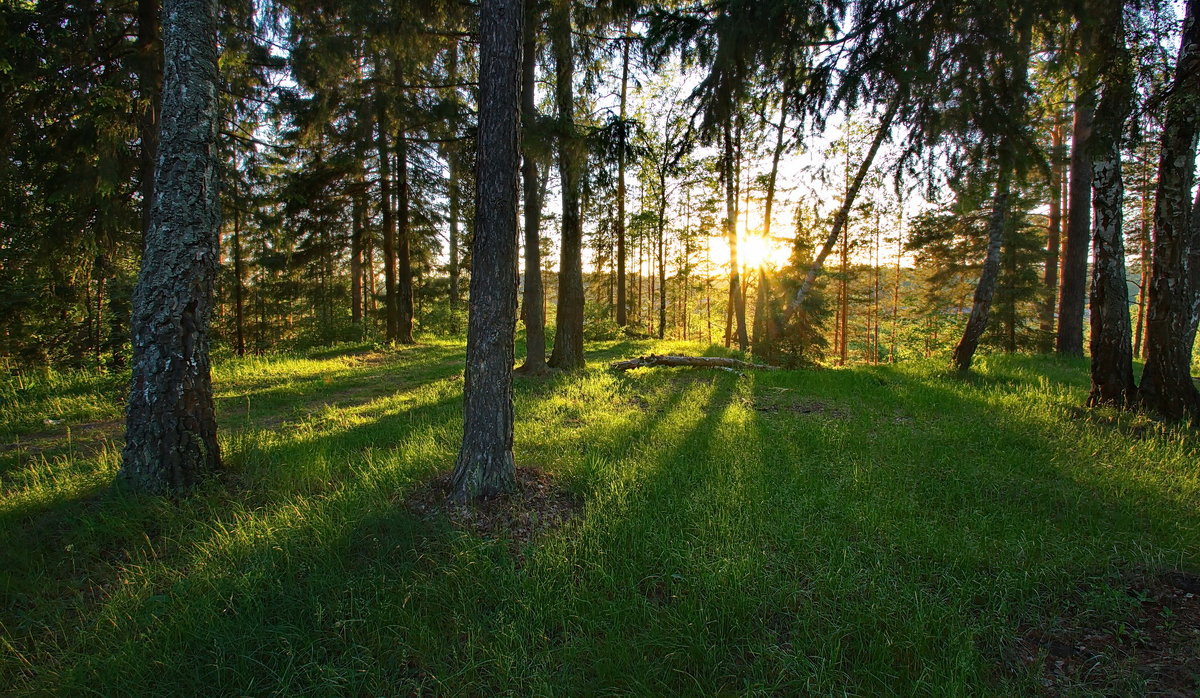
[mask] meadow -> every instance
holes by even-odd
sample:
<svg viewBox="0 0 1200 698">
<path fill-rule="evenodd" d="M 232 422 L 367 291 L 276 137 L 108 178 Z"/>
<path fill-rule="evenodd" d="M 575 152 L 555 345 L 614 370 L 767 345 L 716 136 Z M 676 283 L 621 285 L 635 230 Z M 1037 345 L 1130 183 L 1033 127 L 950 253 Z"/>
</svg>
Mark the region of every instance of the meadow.
<svg viewBox="0 0 1200 698">
<path fill-rule="evenodd" d="M 120 457 L 122 376 L 46 373 L 4 378 L 0 393 L 0 693 L 14 695 L 484 695 L 919 695 L 1138 694 L 1158 691 L 1158 678 L 1129 662 L 1147 640 L 1129 618 L 1150 601 L 1131 592 L 1137 580 L 1200 573 L 1200 438 L 1188 427 L 1166 426 L 1136 414 L 1085 410 L 1087 363 L 1048 357 L 982 356 L 971 378 L 958 378 L 941 360 L 839 369 L 740 373 L 711 369 L 646 369 L 614 374 L 606 363 L 650 352 L 722 352 L 694 344 L 629 341 L 590 344 L 587 371 L 516 380 L 517 464 L 547 471 L 584 502 L 578 517 L 516 549 L 501 537 L 481 536 L 405 507 L 412 490 L 452 466 L 461 435 L 463 345 L 446 340 L 397 349 L 347 345 L 299 354 L 218 360 L 214 376 L 226 473 L 183 500 L 131 496 L 111 487 Z M 1088 670 L 1046 678 L 1055 647 L 1036 640 L 1076 626 L 1111 634 L 1109 664 L 1066 657 Z"/>
</svg>

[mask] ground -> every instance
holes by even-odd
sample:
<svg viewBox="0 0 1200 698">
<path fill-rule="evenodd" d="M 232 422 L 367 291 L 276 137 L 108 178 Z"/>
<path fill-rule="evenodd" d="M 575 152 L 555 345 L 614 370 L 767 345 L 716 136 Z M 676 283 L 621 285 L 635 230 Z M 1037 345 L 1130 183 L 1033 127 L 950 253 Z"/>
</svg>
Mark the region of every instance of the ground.
<svg viewBox="0 0 1200 698">
<path fill-rule="evenodd" d="M 1200 571 L 1200 471 L 1197 434 L 1132 415 L 1085 411 L 1086 364 L 1043 358 L 981 356 L 974 377 L 960 380 L 941 361 L 832 370 L 733 373 L 710 369 L 644 369 L 616 375 L 604 362 L 655 352 L 697 353 L 704 346 L 634 341 L 593 345 L 587 372 L 517 380 L 516 456 L 527 481 L 552 488 L 563 525 L 516 507 L 519 534 L 435 511 L 437 479 L 451 468 L 461 433 L 462 345 L 446 341 L 396 349 L 342 347 L 301 355 L 218 361 L 215 376 L 226 475 L 185 500 L 137 498 L 109 489 L 119 457 L 121 379 L 81 374 L 22 375 L 0 381 L 0 694 L 384 695 L 433 693 L 974 695 L 1194 693 L 1195 613 L 1182 586 Z"/>
</svg>

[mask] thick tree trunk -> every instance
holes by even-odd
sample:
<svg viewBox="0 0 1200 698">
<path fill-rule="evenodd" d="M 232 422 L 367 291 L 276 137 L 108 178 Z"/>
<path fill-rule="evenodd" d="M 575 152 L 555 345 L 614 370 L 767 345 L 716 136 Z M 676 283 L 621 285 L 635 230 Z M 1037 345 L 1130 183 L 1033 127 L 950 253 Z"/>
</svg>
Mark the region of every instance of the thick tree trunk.
<svg viewBox="0 0 1200 698">
<path fill-rule="evenodd" d="M 1188 269 L 1195 241 L 1189 222 L 1198 136 L 1200 132 L 1200 0 L 1188 0 L 1176 73 L 1166 107 L 1155 209 L 1155 231 L 1153 269 L 1148 301 L 1147 358 L 1139 393 L 1143 404 L 1170 419 L 1200 414 L 1200 398 L 1190 372 L 1193 319 L 1197 289 L 1192 287 L 1192 270 Z"/>
<path fill-rule="evenodd" d="M 574 117 L 574 57 L 572 41 L 571 4 L 569 0 L 554 0 L 550 11 L 551 38 L 556 70 L 555 96 L 559 122 L 559 167 L 562 204 L 562 237 L 557 306 L 555 342 L 549 365 L 561 369 L 576 369 L 584 367 L 583 326 L 584 298 L 582 271 L 582 229 L 580 217 L 580 191 L 581 169 L 585 154 L 585 144 L 577 132 Z"/>
<path fill-rule="evenodd" d="M 397 297 L 396 340 L 403 344 L 413 344 L 414 301 L 413 282 L 413 273 L 411 261 L 411 231 L 410 186 L 408 171 L 408 146 L 406 133 L 401 132 L 397 139 L 396 155 L 397 160 L 398 212 L 398 229 L 396 250 L 397 268 Z"/>
<path fill-rule="evenodd" d="M 524 248 L 525 263 L 523 309 L 526 328 L 526 359 L 519 372 L 535 375 L 546 372 L 544 296 L 541 255 L 540 224 L 542 200 L 536 159 L 530 154 L 530 148 L 525 147 L 522 158 L 522 185 L 524 200 Z M 537 33 L 540 26 L 540 15 L 535 2 L 526 2 L 525 24 L 522 57 L 522 117 L 527 142 L 537 118 L 536 85 Z"/>
<path fill-rule="evenodd" d="M 1123 224 L 1122 134 L 1132 103 L 1130 58 L 1125 45 L 1122 3 L 1110 3 L 1101 10 L 1099 39 L 1103 93 L 1094 116 L 1091 150 L 1093 165 L 1092 187 L 1094 268 L 1092 277 L 1090 315 L 1091 390 L 1088 400 L 1090 406 L 1105 404 L 1123 408 L 1133 403 L 1136 390 L 1132 364 L 1132 343 L 1124 251 Z"/>
<path fill-rule="evenodd" d="M 1040 332 L 1045 341 L 1053 347 L 1052 339 L 1055 333 L 1055 310 L 1057 303 L 1059 260 L 1061 244 L 1062 222 L 1061 195 L 1063 187 L 1063 127 L 1061 123 L 1055 123 L 1052 130 L 1052 137 L 1049 185 L 1050 194 L 1046 258 L 1043 282 L 1046 298 L 1042 306 L 1040 320 Z"/>
<path fill-rule="evenodd" d="M 1064 245 L 1056 352 L 1062 355 L 1083 357 L 1083 325 L 1087 279 L 1087 261 L 1091 231 L 1090 227 L 1092 166 L 1089 148 L 1095 104 L 1095 91 L 1090 85 L 1082 89 L 1075 102 L 1070 161 L 1069 203 L 1066 241 Z"/>
<path fill-rule="evenodd" d="M 163 13 L 164 72 L 160 137 L 154 179 L 156 187 L 139 279 L 133 302 L 133 372 L 126 412 L 126 435 L 119 480 L 141 491 L 152 493 L 181 493 L 220 466 L 210 374 L 208 329 L 217 267 L 220 228 L 219 171 L 216 150 L 218 98 L 217 4 L 208 0 L 166 0 Z"/>
<path fill-rule="evenodd" d="M 1007 165 L 1001 165 L 989 222 L 988 247 L 980 279 L 975 291 L 972 309 L 962 339 L 954 351 L 953 360 L 959 372 L 969 370 L 980 339 L 986 328 L 1000 268 L 1000 259 L 1009 206 L 1010 172 Z"/>
<path fill-rule="evenodd" d="M 464 393 L 464 437 L 452 478 L 451 499 L 458 502 L 510 492 L 514 487 L 512 366 L 516 315 L 518 152 L 523 10 L 520 0 L 482 0 L 480 29 L 479 118 L 477 141 L 476 227 L 470 287 L 470 307 Z"/>
</svg>

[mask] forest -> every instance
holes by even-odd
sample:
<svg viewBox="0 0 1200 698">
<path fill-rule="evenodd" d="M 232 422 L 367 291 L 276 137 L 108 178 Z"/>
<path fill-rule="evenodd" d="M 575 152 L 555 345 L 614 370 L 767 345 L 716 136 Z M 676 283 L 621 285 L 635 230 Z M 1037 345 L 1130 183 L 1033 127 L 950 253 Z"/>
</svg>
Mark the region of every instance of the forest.
<svg viewBox="0 0 1200 698">
<path fill-rule="evenodd" d="M 299 0 L 0 0 L 0 693 L 15 695 L 482 695 L 1200 695 L 1200 192 L 1200 0 L 406 0 L 309 3 Z"/>
</svg>

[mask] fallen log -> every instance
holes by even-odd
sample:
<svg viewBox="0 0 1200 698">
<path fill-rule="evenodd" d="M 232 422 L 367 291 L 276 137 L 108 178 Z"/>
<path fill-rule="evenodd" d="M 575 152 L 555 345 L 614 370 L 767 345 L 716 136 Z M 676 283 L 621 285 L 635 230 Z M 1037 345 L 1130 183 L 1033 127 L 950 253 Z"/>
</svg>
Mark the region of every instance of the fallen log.
<svg viewBox="0 0 1200 698">
<path fill-rule="evenodd" d="M 609 365 L 612 370 L 623 371 L 645 367 L 702 367 L 736 369 L 775 370 L 781 370 L 778 366 L 758 364 L 722 357 L 700 357 L 673 355 L 661 355 L 651 354 L 651 355 L 615 362 Z"/>
</svg>

